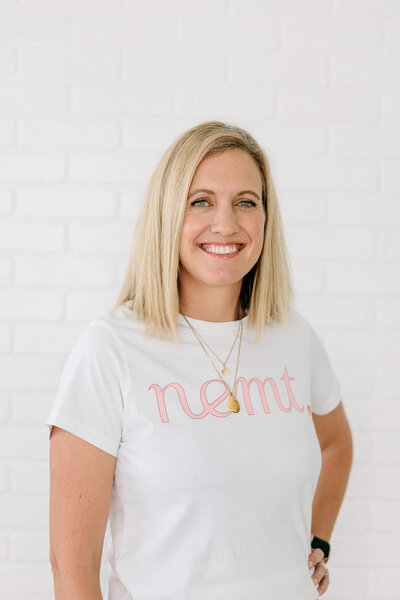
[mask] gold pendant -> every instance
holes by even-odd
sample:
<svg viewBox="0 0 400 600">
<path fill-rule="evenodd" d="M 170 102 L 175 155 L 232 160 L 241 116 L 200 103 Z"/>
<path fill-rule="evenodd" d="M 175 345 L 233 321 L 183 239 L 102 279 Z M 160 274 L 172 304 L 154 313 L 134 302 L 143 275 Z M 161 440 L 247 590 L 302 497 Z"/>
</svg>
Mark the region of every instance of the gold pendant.
<svg viewBox="0 0 400 600">
<path fill-rule="evenodd" d="M 230 373 L 229 372 L 227 368 L 225 366 L 223 370 L 222 369 L 222 374 L 226 375 Z"/>
<path fill-rule="evenodd" d="M 240 405 L 237 399 L 232 394 L 228 402 L 228 407 L 231 411 L 236 413 L 240 411 Z"/>
</svg>

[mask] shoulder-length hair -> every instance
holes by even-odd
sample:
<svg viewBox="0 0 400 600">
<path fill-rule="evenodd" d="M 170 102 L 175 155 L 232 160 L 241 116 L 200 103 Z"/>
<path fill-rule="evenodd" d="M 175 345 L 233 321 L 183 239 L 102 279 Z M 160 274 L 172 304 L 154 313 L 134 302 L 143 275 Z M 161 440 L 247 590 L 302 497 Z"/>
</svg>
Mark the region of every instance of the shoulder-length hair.
<svg viewBox="0 0 400 600">
<path fill-rule="evenodd" d="M 268 159 L 256 140 L 244 129 L 218 121 L 207 121 L 191 128 L 179 136 L 161 157 L 149 181 L 136 223 L 130 257 L 120 293 L 112 312 L 127 301 L 130 309 L 140 321 L 145 322 L 145 334 L 158 337 L 171 337 L 179 343 L 178 321 L 179 307 L 179 254 L 181 233 L 191 181 L 200 162 L 212 153 L 224 151 L 229 148 L 238 148 L 248 153 L 254 160 L 259 170 L 262 182 L 262 200 L 266 215 L 263 247 L 258 261 L 243 278 L 240 296 L 240 303 L 243 313 L 248 315 L 248 328 L 256 332 L 258 341 L 269 324 L 277 323 L 288 324 L 294 292 L 283 226 Z"/>
</svg>

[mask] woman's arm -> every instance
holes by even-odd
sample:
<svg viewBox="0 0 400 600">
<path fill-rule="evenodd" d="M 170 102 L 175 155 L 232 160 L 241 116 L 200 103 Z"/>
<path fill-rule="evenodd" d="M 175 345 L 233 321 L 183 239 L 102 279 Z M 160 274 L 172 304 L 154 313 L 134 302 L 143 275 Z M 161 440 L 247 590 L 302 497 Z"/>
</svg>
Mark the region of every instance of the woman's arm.
<svg viewBox="0 0 400 600">
<path fill-rule="evenodd" d="M 342 401 L 334 410 L 325 415 L 312 414 L 315 428 L 321 449 L 322 461 L 321 470 L 312 505 L 312 523 L 311 530 L 312 534 L 329 542 L 343 499 L 347 485 L 353 457 L 353 447 L 351 430 L 345 414 Z"/>
<path fill-rule="evenodd" d="M 72 598 L 78 600 L 103 600 L 101 590 L 98 572 L 90 569 L 85 566 L 79 567 L 73 567 L 71 570 L 65 569 L 60 573 L 55 566 L 52 567 L 54 582 L 54 594 L 55 600 L 71 600 Z"/>
<path fill-rule="evenodd" d="M 50 438 L 50 561 L 53 573 L 55 600 L 101 600 L 100 569 L 104 537 L 108 518 L 116 459 L 115 457 L 67 431 L 53 426 Z"/>
</svg>

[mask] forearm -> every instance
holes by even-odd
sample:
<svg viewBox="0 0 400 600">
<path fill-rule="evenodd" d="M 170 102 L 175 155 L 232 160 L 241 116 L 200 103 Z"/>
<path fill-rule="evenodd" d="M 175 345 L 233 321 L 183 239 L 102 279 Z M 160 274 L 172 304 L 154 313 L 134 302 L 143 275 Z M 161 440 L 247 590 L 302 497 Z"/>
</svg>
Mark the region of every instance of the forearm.
<svg viewBox="0 0 400 600">
<path fill-rule="evenodd" d="M 343 499 L 346 489 L 352 464 L 353 450 L 351 439 L 346 446 L 342 447 L 329 446 L 322 451 L 322 461 L 321 470 L 312 505 L 312 523 L 311 530 L 312 534 L 329 542 Z"/>
<path fill-rule="evenodd" d="M 99 577 L 99 573 L 92 569 L 85 566 L 77 566 L 69 568 L 64 568 L 60 569 L 54 566 L 52 567 L 54 583 L 54 590 L 55 600 L 86 600 L 102 600 L 102 596 Z"/>
</svg>

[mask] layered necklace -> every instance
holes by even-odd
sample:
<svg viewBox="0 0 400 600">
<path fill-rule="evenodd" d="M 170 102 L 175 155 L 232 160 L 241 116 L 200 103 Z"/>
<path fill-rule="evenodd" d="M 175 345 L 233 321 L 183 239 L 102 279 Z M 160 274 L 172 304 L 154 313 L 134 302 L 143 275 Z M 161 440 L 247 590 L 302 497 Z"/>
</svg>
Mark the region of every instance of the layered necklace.
<svg viewBox="0 0 400 600">
<path fill-rule="evenodd" d="M 203 342 L 200 336 L 192 325 L 184 315 L 182 315 L 197 338 L 202 347 L 218 375 L 229 391 L 230 397 L 228 403 L 228 407 L 231 411 L 236 413 L 240 411 L 240 405 L 238 400 L 233 394 L 232 390 L 223 378 L 221 374 L 225 375 L 229 374 L 226 364 L 231 354 L 239 334 L 240 333 L 238 352 L 236 367 L 235 377 L 232 389 L 235 389 L 241 347 L 243 326 L 242 319 L 240 320 L 237 334 L 227 357 L 223 362 L 203 339 Z M 206 345 L 209 349 L 223 366 L 222 373 L 220 373 L 212 360 L 205 347 Z"/>
</svg>

